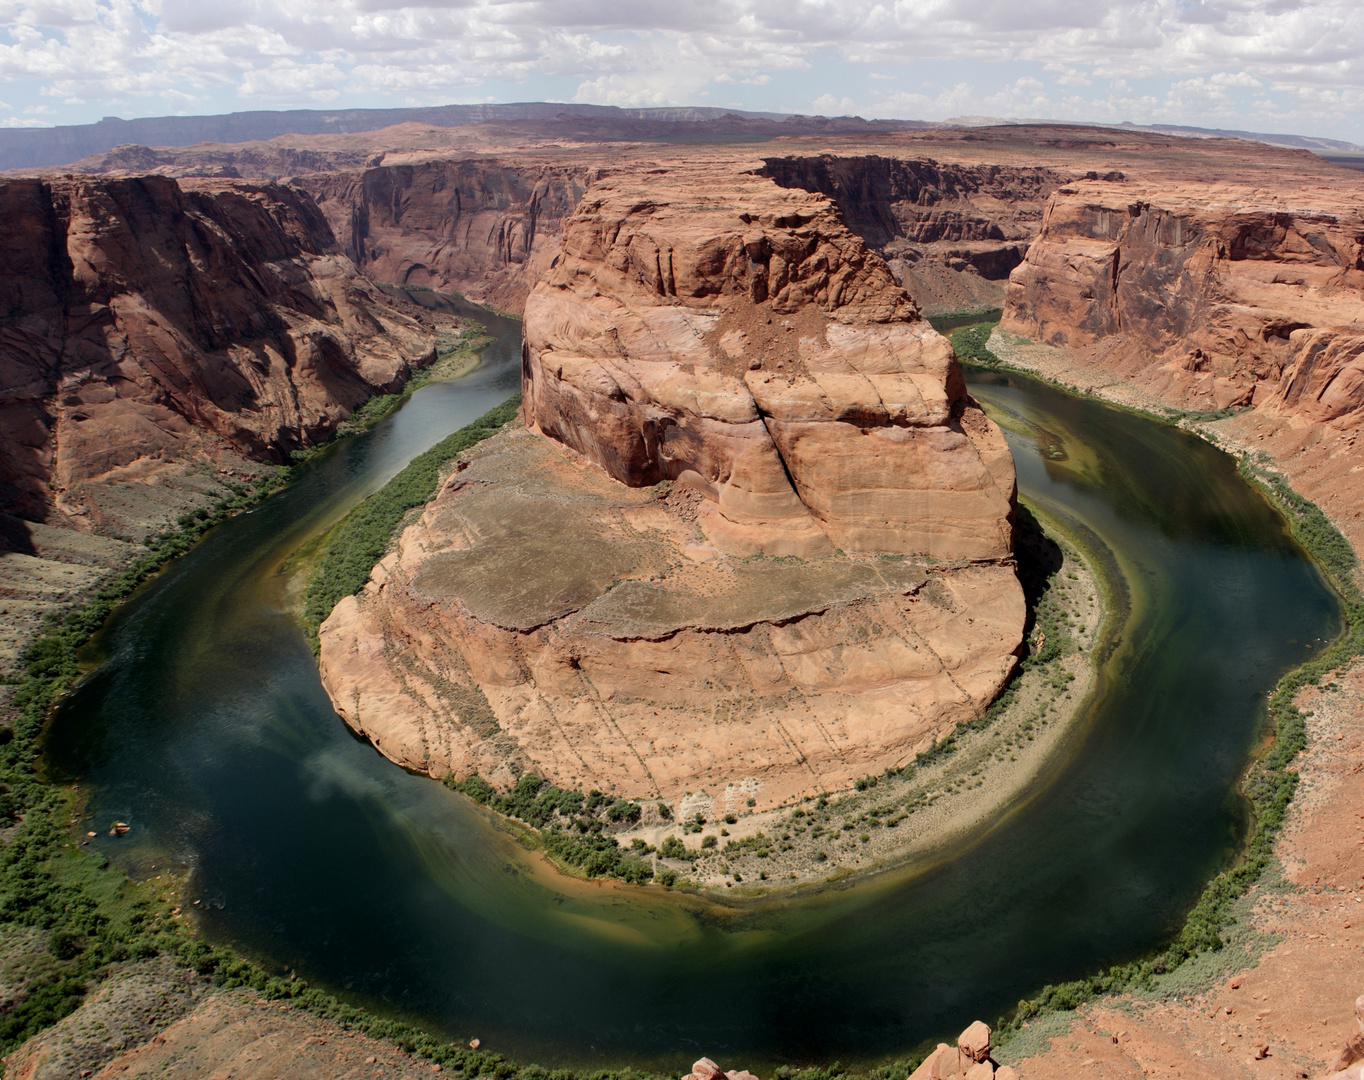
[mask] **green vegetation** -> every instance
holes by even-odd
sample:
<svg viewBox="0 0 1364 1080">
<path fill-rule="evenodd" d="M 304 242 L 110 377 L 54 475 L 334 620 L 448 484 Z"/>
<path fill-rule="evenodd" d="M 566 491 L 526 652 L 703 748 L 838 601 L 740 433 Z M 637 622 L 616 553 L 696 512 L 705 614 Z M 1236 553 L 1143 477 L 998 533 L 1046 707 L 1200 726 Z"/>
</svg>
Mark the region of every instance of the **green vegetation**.
<svg viewBox="0 0 1364 1080">
<path fill-rule="evenodd" d="M 339 600 L 362 589 L 374 565 L 381 559 L 407 512 L 428 502 L 435 494 L 440 481 L 440 469 L 447 461 L 497 432 L 517 415 L 521 396 L 517 394 L 415 458 L 385 486 L 354 508 L 329 534 L 306 587 L 304 601 L 304 625 L 316 649 L 317 629 Z"/>
<path fill-rule="evenodd" d="M 949 339 L 960 362 L 985 367 L 995 367 L 1000 365 L 1001 361 L 988 347 L 988 342 L 996 324 L 990 321 L 963 327 L 950 332 Z"/>
<path fill-rule="evenodd" d="M 31 1035 L 53 1024 L 79 1005 L 90 983 L 111 963 L 157 955 L 186 937 L 170 916 L 170 904 L 154 882 L 135 885 L 102 858 L 80 850 L 69 827 L 77 816 L 76 795 L 69 789 L 46 783 L 39 773 L 40 735 L 52 708 L 82 674 L 77 653 L 103 625 L 115 607 L 168 561 L 190 549 L 208 530 L 277 489 L 286 479 L 283 470 L 271 473 L 251 487 L 228 484 L 230 494 L 213 506 L 182 514 L 177 525 L 145 538 L 146 553 L 105 582 L 92 600 L 61 618 L 53 617 L 20 658 L 9 707 L 13 723 L 0 729 L 0 827 L 13 828 L 0 851 L 0 933 L 6 939 L 36 931 L 46 950 L 13 958 L 6 982 L 23 988 L 0 1014 L 0 1053 L 8 1053 Z"/>
<path fill-rule="evenodd" d="M 501 794 L 477 774 L 459 782 L 447 773 L 444 784 L 502 815 L 518 819 L 538 829 L 541 846 L 555 861 L 588 877 L 611 877 L 642 885 L 655 878 L 651 862 L 642 857 L 652 851 L 639 840 L 631 850 L 623 849 L 615 838 L 603 832 L 611 824 L 637 821 L 642 813 L 639 804 L 622 800 L 611 801 L 599 791 L 584 793 L 560 788 L 533 774 L 522 775 L 511 790 Z"/>
<path fill-rule="evenodd" d="M 1026 1022 L 1047 1013 L 1072 1010 L 1102 995 L 1138 990 L 1158 990 L 1160 979 L 1200 956 L 1220 950 L 1236 916 L 1236 907 L 1252 886 L 1263 881 L 1274 869 L 1273 846 L 1300 779 L 1292 764 L 1307 743 L 1305 718 L 1293 700 L 1296 694 L 1364 653 L 1364 600 L 1353 578 L 1358 561 L 1348 542 L 1316 505 L 1296 493 L 1280 475 L 1265 472 L 1246 458 L 1241 461 L 1242 476 L 1260 488 L 1284 515 L 1295 538 L 1319 565 L 1342 600 L 1344 631 L 1322 655 L 1283 676 L 1269 699 L 1268 716 L 1275 736 L 1267 751 L 1253 764 L 1243 788 L 1253 811 L 1253 823 L 1238 863 L 1209 882 L 1172 942 L 1153 955 L 1077 980 L 1044 988 L 1037 996 L 1023 1001 L 995 1026 L 1003 1038 Z"/>
<path fill-rule="evenodd" d="M 934 329 L 943 334 L 948 335 L 959 328 L 983 324 L 996 325 L 1002 316 L 1002 308 L 993 308 L 982 310 L 945 313 L 940 315 L 928 316 L 927 320 Z"/>
<path fill-rule="evenodd" d="M 416 391 L 433 382 L 454 377 L 476 361 L 480 352 L 491 340 L 482 326 L 476 323 L 467 325 L 456 339 L 439 343 L 436 349 L 436 360 L 415 372 L 397 393 L 378 394 L 368 399 L 337 427 L 330 441 L 293 452 L 291 460 L 294 465 L 303 463 L 322 451 L 333 440 L 368 431 L 391 414 Z"/>
</svg>

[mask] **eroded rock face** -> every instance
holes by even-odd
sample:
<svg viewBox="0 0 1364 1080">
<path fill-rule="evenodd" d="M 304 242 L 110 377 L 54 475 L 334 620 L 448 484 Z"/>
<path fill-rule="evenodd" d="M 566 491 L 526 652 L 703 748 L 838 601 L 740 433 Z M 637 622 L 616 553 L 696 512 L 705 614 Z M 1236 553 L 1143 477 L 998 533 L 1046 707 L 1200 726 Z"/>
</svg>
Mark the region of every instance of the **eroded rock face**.
<svg viewBox="0 0 1364 1080">
<path fill-rule="evenodd" d="M 325 221 L 307 195 L 285 185 L 145 178 L 16 180 L 0 183 L 0 456 L 0 505 L 40 520 L 55 507 L 71 517 L 99 523 L 99 484 L 144 477 L 215 435 L 249 456 L 282 458 L 291 450 L 326 436 L 350 411 L 376 391 L 396 389 L 433 350 L 433 336 L 394 307 L 337 249 Z"/>
<path fill-rule="evenodd" d="M 520 311 L 530 288 L 557 255 L 562 221 L 571 213 L 596 170 L 582 165 L 508 161 L 482 157 L 467 159 L 436 158 L 351 172 L 318 173 L 302 179 L 328 220 L 348 255 L 376 281 L 454 291 L 505 310 Z"/>
<path fill-rule="evenodd" d="M 602 180 L 566 225 L 562 257 L 527 301 L 522 377 L 528 429 L 498 436 L 471 453 L 357 597 L 343 599 L 320 629 L 322 679 L 339 713 L 394 761 L 435 775 L 479 773 L 500 785 L 529 770 L 567 787 L 659 800 L 720 815 L 850 786 L 859 778 L 903 763 L 992 702 L 1014 667 L 1026 610 L 1011 558 L 1014 465 L 1000 433 L 969 399 L 949 344 L 926 325 L 881 261 L 845 228 L 829 200 L 738 171 L 693 169 Z"/>
<path fill-rule="evenodd" d="M 833 553 L 801 560 L 726 557 L 699 527 L 697 492 L 625 486 L 552 440 L 522 429 L 496 437 L 472 452 L 358 596 L 342 599 L 320 630 L 322 681 L 340 715 L 395 762 L 435 775 L 480 773 L 499 785 L 528 770 L 580 791 L 595 787 L 620 797 L 660 798 L 680 809 L 687 795 L 709 816 L 775 805 L 797 796 L 849 787 L 859 778 L 905 762 L 992 702 L 1013 668 L 1026 610 L 1013 566 Z"/>
<path fill-rule="evenodd" d="M 1106 341 L 1121 343 L 1097 359 L 1179 407 L 1218 409 L 1255 402 L 1318 421 L 1333 420 L 1364 406 L 1359 357 L 1364 343 L 1364 217 L 1360 210 L 1358 182 L 1344 173 L 1338 188 L 1305 187 L 1287 193 L 1230 184 L 1169 186 L 1076 182 L 1058 190 L 1049 202 L 1041 233 L 1011 277 L 1003 327 L 1050 344 L 1082 349 Z"/>
<path fill-rule="evenodd" d="M 1038 166 L 943 163 L 928 157 L 906 159 L 876 155 L 828 155 L 767 158 L 763 172 L 782 185 L 831 196 L 851 229 L 886 259 L 897 280 L 913 295 L 921 308 L 929 313 L 972 311 L 1000 307 L 1009 273 L 1021 262 L 1028 245 L 1038 233 L 1046 198 L 1071 175 Z"/>
<path fill-rule="evenodd" d="M 593 187 L 565 227 L 562 255 L 526 301 L 523 388 L 527 423 L 580 452 L 620 482 L 635 486 L 678 480 L 704 493 L 702 528 L 727 553 L 814 556 L 837 549 L 978 559 L 1007 558 L 1012 546 L 1013 463 L 1000 432 L 970 400 L 949 344 L 926 324 L 881 260 L 847 229 L 829 199 L 749 174 L 685 169 L 606 178 Z"/>
</svg>

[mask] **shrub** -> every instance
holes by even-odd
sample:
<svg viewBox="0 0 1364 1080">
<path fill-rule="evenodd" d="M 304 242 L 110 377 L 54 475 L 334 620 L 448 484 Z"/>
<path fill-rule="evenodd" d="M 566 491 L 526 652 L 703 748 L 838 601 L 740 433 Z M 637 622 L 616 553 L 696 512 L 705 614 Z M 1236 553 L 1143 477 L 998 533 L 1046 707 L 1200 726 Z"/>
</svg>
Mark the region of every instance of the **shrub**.
<svg viewBox="0 0 1364 1080">
<path fill-rule="evenodd" d="M 669 834 L 661 843 L 658 850 L 661 857 L 672 859 L 687 859 L 690 853 L 683 842 L 674 835 Z"/>
</svg>

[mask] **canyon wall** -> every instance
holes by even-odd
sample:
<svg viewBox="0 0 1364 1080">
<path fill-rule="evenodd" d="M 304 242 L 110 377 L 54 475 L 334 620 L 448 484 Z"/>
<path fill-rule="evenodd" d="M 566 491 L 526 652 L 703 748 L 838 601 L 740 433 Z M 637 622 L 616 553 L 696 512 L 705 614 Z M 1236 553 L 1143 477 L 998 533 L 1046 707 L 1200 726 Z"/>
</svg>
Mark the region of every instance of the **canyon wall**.
<svg viewBox="0 0 1364 1080">
<path fill-rule="evenodd" d="M 527 422 L 588 457 L 617 480 L 635 486 L 680 479 L 706 495 L 706 530 L 734 554 L 818 554 L 837 548 L 947 557 L 1003 558 L 1012 550 L 1013 465 L 1001 435 L 970 400 L 949 344 L 926 323 L 880 259 L 844 224 L 831 200 L 733 170 L 678 169 L 608 176 L 596 184 L 566 226 L 561 255 L 526 304 L 523 389 Z"/>
<path fill-rule="evenodd" d="M 596 169 L 590 167 L 480 158 L 435 158 L 356 171 L 317 173 L 302 178 L 349 257 L 371 277 L 382 282 L 456 292 L 501 309 L 519 312 L 529 291 L 557 254 L 562 224 L 575 207 Z"/>
<path fill-rule="evenodd" d="M 1165 187 L 1081 181 L 1059 189 L 1049 202 L 1040 235 L 1011 279 L 1002 326 L 1044 343 L 1080 350 L 1107 341 L 1108 362 L 1159 397 L 1181 407 L 1218 409 L 1252 403 L 1321 420 L 1335 419 L 1364 405 L 1359 355 L 1364 346 L 1364 220 L 1356 188 L 1278 191 L 1231 184 Z"/>
<path fill-rule="evenodd" d="M 340 420 L 376 391 L 398 389 L 412 368 L 432 356 L 434 335 L 367 282 L 337 247 L 327 223 L 306 193 L 289 186 L 148 177 L 100 180 L 70 178 L 0 182 L 0 507 L 38 521 L 52 516 L 87 527 L 102 524 L 101 494 L 120 481 L 143 479 L 197 449 L 224 445 L 250 457 L 283 460 L 291 450 L 326 437 Z"/>
<path fill-rule="evenodd" d="M 1321 506 L 1357 548 L 1364 544 L 1364 471 L 1359 468 L 1356 447 L 1364 420 L 1364 182 L 1354 173 L 1277 175 L 1268 168 L 1258 182 L 1070 183 L 1052 195 L 1040 235 L 1011 279 L 997 350 L 1010 361 L 1107 397 L 1144 408 L 1234 413 L 1210 429 L 1223 444 L 1283 472 L 1295 489 Z M 1038 347 L 1009 339 L 1009 331 L 1046 344 Z"/>
<path fill-rule="evenodd" d="M 596 182 L 565 226 L 561 255 L 526 303 L 522 377 L 526 428 L 499 435 L 463 457 L 360 594 L 343 599 L 319 629 L 322 680 L 339 714 L 394 761 L 433 774 L 478 772 L 501 785 L 530 770 L 564 786 L 669 802 L 677 813 L 721 815 L 851 786 L 858 778 L 902 763 L 990 705 L 1015 666 L 1026 613 L 1012 558 L 1014 465 L 1001 433 L 969 397 L 949 344 L 926 324 L 880 258 L 848 230 L 831 201 L 728 166 L 614 172 Z"/>
<path fill-rule="evenodd" d="M 834 199 L 850 228 L 887 259 L 896 278 L 929 312 L 978 310 L 1001 305 L 1005 282 L 1038 232 L 1047 197 L 1069 177 L 1049 168 L 1010 165 L 941 163 L 931 158 L 899 158 L 868 154 L 840 155 L 768 157 L 761 172 L 783 186 L 824 194 Z"/>
</svg>

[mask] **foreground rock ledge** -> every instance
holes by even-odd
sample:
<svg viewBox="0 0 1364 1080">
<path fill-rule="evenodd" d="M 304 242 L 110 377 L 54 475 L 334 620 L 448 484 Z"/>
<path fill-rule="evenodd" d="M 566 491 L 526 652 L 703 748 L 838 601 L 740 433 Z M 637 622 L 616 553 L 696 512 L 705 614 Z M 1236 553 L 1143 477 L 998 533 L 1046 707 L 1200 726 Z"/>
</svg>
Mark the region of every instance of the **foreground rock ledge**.
<svg viewBox="0 0 1364 1080">
<path fill-rule="evenodd" d="M 846 229 L 829 199 L 748 174 L 695 171 L 601 181 L 565 227 L 564 257 L 533 293 L 526 314 L 523 380 L 529 429 L 499 435 L 468 456 L 357 597 L 344 599 L 320 628 L 322 679 L 340 715 L 395 762 L 436 775 L 478 772 L 502 785 L 529 769 L 563 786 L 654 799 L 715 817 L 852 785 L 859 777 L 901 764 L 991 703 L 1015 666 L 1026 609 L 1011 559 L 1014 467 L 1002 435 L 969 398 L 949 344 L 925 324 L 880 260 Z"/>
</svg>

